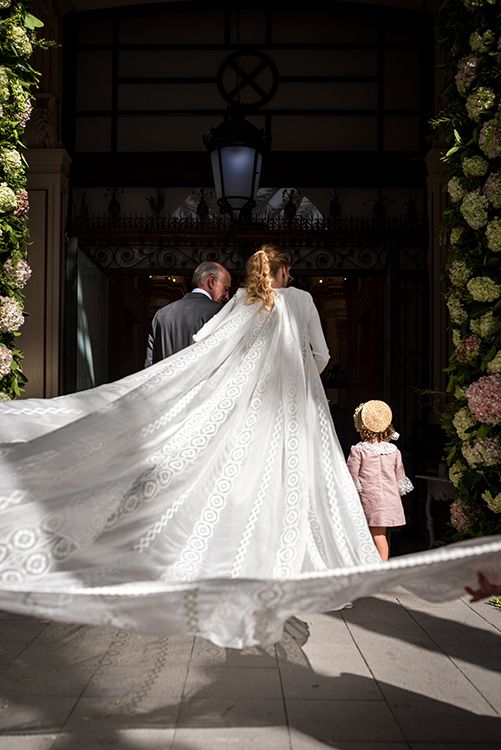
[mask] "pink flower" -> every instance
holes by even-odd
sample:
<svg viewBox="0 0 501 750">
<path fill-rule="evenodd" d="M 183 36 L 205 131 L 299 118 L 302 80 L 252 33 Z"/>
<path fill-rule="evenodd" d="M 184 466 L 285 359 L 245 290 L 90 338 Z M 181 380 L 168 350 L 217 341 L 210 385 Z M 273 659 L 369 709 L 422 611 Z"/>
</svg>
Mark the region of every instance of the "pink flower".
<svg viewBox="0 0 501 750">
<path fill-rule="evenodd" d="M 0 343 L 0 379 L 2 378 L 10 372 L 13 359 L 13 355 L 8 347 Z"/>
<path fill-rule="evenodd" d="M 8 281 L 16 288 L 20 289 L 24 287 L 31 276 L 32 271 L 28 263 L 22 259 L 15 261 L 10 257 L 4 264 L 4 270 L 7 276 Z"/>
<path fill-rule="evenodd" d="M 478 421 L 488 424 L 497 425 L 501 423 L 501 374 L 495 374 L 481 377 L 467 388 L 468 408 Z"/>
<path fill-rule="evenodd" d="M 26 215 L 29 210 L 29 203 L 28 192 L 23 189 L 16 195 L 17 201 L 17 207 L 14 212 L 16 216 Z"/>
<path fill-rule="evenodd" d="M 468 55 L 460 60 L 458 64 L 457 73 L 455 77 L 456 86 L 460 94 L 465 95 L 475 77 L 478 64 L 478 58 L 474 55 Z"/>
<path fill-rule="evenodd" d="M 465 339 L 457 348 L 457 359 L 462 364 L 466 364 L 474 360 L 479 351 L 480 345 L 480 341 L 476 335 L 471 335 Z"/>
<path fill-rule="evenodd" d="M 455 499 L 450 507 L 451 522 L 454 528 L 461 534 L 467 534 L 471 532 L 472 517 L 470 512 L 467 512 L 471 509 L 465 507 L 461 499 Z"/>
<path fill-rule="evenodd" d="M 32 106 L 31 102 L 27 99 L 24 105 L 24 109 L 19 118 L 19 121 L 22 127 L 26 127 L 27 124 L 31 116 L 32 112 Z"/>
</svg>

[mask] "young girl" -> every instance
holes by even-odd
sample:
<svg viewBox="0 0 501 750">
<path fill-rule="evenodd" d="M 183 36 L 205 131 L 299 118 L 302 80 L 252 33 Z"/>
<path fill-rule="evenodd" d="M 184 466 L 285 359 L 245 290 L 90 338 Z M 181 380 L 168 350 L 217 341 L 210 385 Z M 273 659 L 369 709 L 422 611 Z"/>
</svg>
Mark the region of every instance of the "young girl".
<svg viewBox="0 0 501 750">
<path fill-rule="evenodd" d="M 390 408 L 384 401 L 372 400 L 358 406 L 354 413 L 355 428 L 363 440 L 352 447 L 347 463 L 360 497 L 370 530 L 382 560 L 388 560 L 389 548 L 386 532 L 388 527 L 405 525 L 405 517 L 400 497 L 413 489 L 413 485 L 405 475 L 401 454 L 397 447 L 388 441 L 399 438 L 392 424 L 392 413 Z"/>
</svg>

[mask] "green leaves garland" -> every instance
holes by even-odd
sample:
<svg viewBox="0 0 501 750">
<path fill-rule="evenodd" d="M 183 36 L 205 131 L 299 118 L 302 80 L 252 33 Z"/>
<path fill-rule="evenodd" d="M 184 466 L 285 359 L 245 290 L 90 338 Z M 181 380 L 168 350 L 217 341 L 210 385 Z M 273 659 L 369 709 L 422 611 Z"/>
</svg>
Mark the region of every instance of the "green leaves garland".
<svg viewBox="0 0 501 750">
<path fill-rule="evenodd" d="M 447 105 L 434 122 L 451 146 L 443 158 L 447 165 L 449 206 L 444 215 L 443 229 L 448 248 L 447 272 L 448 282 L 447 300 L 453 349 L 447 370 L 451 404 L 444 415 L 443 425 L 448 437 L 447 458 L 450 479 L 457 491 L 457 498 L 451 506 L 451 522 L 461 537 L 501 533 L 501 161 L 501 0 L 446 0 L 441 8 L 439 21 L 452 79 L 445 93 Z"/>
<path fill-rule="evenodd" d="M 28 232 L 28 195 L 26 189 L 26 162 L 23 154 L 24 146 L 22 141 L 24 130 L 29 119 L 39 75 L 29 64 L 34 45 L 47 46 L 44 42 L 36 38 L 36 29 L 44 25 L 28 12 L 28 0 L 0 0 L 0 401 L 10 399 L 19 395 L 25 382 L 21 367 L 22 354 L 16 344 L 24 320 L 23 311 L 23 289 L 31 274 L 31 270 L 26 260 L 26 250 L 29 239 Z"/>
</svg>

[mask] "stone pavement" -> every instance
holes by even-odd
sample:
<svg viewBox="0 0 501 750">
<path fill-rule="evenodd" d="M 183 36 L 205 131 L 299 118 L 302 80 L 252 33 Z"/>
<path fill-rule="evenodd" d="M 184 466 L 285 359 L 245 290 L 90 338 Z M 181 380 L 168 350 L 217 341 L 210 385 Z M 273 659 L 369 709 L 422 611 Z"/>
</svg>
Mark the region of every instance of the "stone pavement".
<svg viewBox="0 0 501 750">
<path fill-rule="evenodd" d="M 350 611 L 306 617 L 311 635 L 303 646 L 288 633 L 276 647 L 248 649 L 242 652 L 219 648 L 201 639 L 189 637 L 145 637 L 106 627 L 78 626 L 0 614 L 0 750 L 250 750 L 306 750 L 330 747 L 342 750 L 500 750 L 501 741 L 501 612 L 483 602 L 472 605 L 465 600 L 430 605 L 398 588 L 392 594 L 361 600 Z"/>
</svg>

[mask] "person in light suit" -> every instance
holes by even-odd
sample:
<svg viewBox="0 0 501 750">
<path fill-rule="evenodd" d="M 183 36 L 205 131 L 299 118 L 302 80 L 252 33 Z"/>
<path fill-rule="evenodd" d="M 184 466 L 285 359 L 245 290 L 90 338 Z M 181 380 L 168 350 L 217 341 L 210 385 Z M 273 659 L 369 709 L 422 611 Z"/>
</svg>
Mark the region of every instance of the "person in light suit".
<svg viewBox="0 0 501 750">
<path fill-rule="evenodd" d="M 207 321 L 220 310 L 224 303 L 229 300 L 231 288 L 231 277 L 229 272 L 219 263 L 207 261 L 200 264 L 195 270 L 192 281 L 193 290 L 180 299 L 163 307 L 157 311 L 152 321 L 146 352 L 145 367 L 148 367 L 185 348 L 193 343 L 193 335 L 198 332 Z"/>
</svg>

